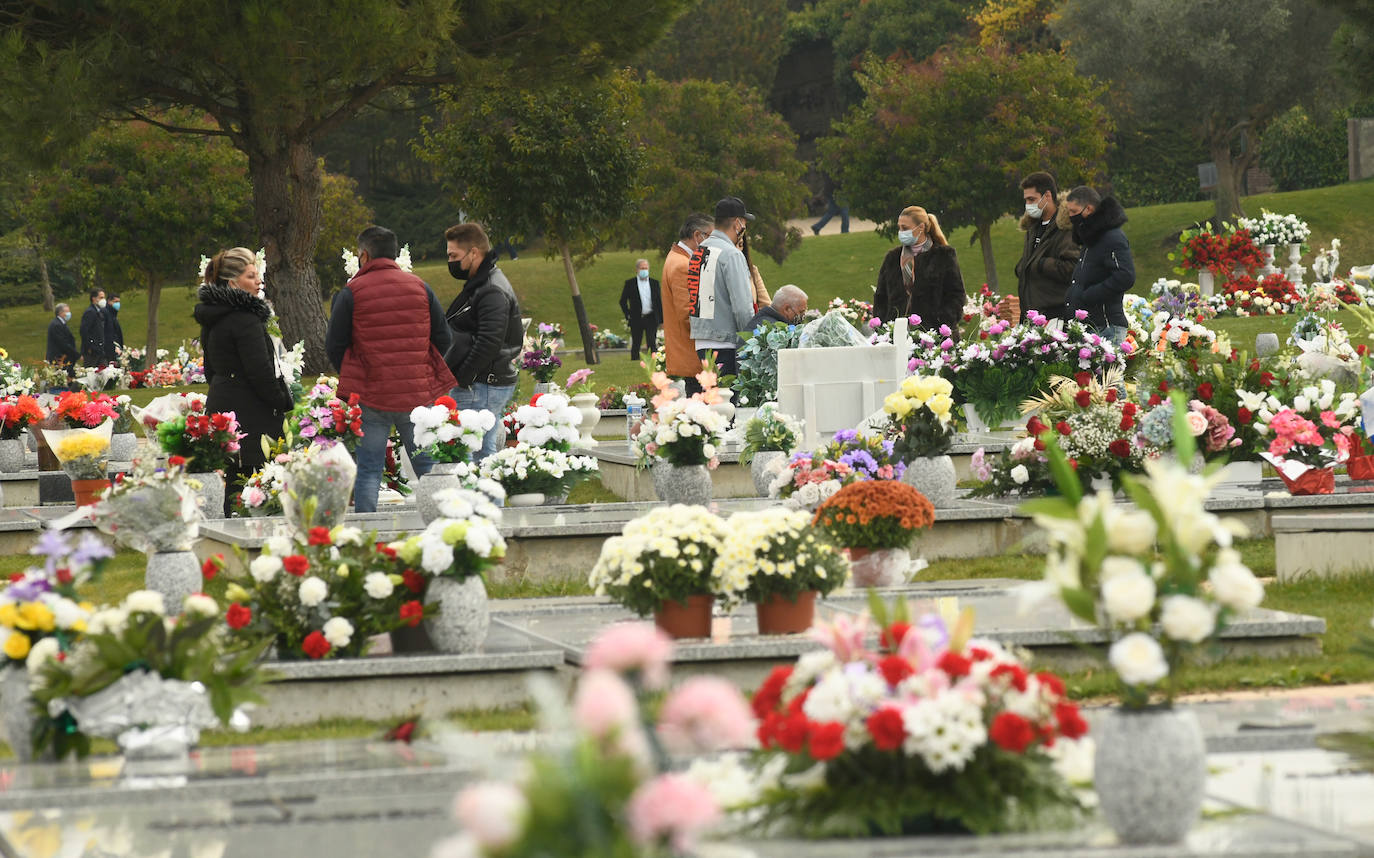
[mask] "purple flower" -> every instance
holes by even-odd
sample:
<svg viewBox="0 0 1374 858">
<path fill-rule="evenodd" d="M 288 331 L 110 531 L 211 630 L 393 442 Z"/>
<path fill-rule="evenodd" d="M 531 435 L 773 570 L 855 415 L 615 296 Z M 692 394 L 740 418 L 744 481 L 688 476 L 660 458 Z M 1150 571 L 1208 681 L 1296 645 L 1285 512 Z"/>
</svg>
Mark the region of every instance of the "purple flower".
<svg viewBox="0 0 1374 858">
<path fill-rule="evenodd" d="M 63 532 L 54 530 L 45 530 L 29 551 L 30 555 L 42 556 L 46 558 L 45 565 L 46 573 L 50 576 L 55 573 L 58 559 L 66 557 L 70 551 L 70 547 Z"/>
<path fill-rule="evenodd" d="M 944 649 L 949 640 L 948 628 L 940 617 L 934 614 L 924 614 L 916 622 L 917 629 L 921 631 L 928 646 L 936 650 Z"/>
<path fill-rule="evenodd" d="M 548 334 L 553 332 L 555 330 L 551 324 L 543 323 L 539 323 L 538 330 L 542 333 Z"/>
<path fill-rule="evenodd" d="M 29 574 L 22 579 L 9 585 L 5 592 L 8 597 L 16 601 L 29 602 L 38 600 L 42 595 L 51 592 L 52 587 L 51 583 L 46 576 Z"/>
<path fill-rule="evenodd" d="M 1077 309 L 1075 312 L 1075 317 L 1078 321 L 1082 321 L 1086 320 L 1088 316 L 1088 312 L 1083 309 Z"/>
<path fill-rule="evenodd" d="M 1047 344 L 1041 346 L 1040 349 L 1041 353 L 1048 354 L 1051 350 L 1051 346 Z"/>
<path fill-rule="evenodd" d="M 88 532 L 84 534 L 76 549 L 71 556 L 71 562 L 76 565 L 90 565 L 98 560 L 112 558 L 116 552 L 93 534 Z"/>
<path fill-rule="evenodd" d="M 1092 355 L 1092 350 L 1086 347 L 1084 347 L 1079 350 L 1078 354 L 1081 359 L 1090 359 Z"/>
<path fill-rule="evenodd" d="M 317 435 L 318 431 L 317 427 L 313 424 L 303 424 L 300 433 L 302 438 L 313 438 Z"/>
<path fill-rule="evenodd" d="M 837 443 L 844 444 L 852 442 L 857 438 L 857 431 L 853 429 L 844 429 L 836 432 L 833 440 Z"/>
<path fill-rule="evenodd" d="M 924 360 L 918 358 L 914 358 L 908 362 L 908 370 L 913 371 L 927 364 Z"/>
</svg>

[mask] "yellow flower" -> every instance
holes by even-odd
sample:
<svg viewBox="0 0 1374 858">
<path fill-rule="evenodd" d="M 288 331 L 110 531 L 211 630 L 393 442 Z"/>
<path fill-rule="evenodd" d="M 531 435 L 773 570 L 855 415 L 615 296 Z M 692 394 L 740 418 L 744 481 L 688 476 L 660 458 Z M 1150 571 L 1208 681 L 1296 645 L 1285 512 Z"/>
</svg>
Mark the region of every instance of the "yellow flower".
<svg viewBox="0 0 1374 858">
<path fill-rule="evenodd" d="M 901 420 L 912 410 L 912 406 L 908 399 L 900 392 L 895 392 L 884 398 L 884 410 Z"/>
<path fill-rule="evenodd" d="M 0 625 L 11 629 L 16 627 L 19 618 L 19 614 L 17 605 L 13 603 L 6 603 L 0 606 Z"/>
<path fill-rule="evenodd" d="M 64 438 L 59 442 L 54 451 L 58 459 L 65 462 L 84 456 L 98 456 L 106 452 L 110 441 L 92 431 L 76 431 L 75 433 Z"/>
<path fill-rule="evenodd" d="M 20 616 L 18 627 L 24 629 L 34 629 L 45 632 L 52 632 L 55 628 L 55 616 L 52 610 L 40 602 L 30 602 L 22 605 L 19 610 Z"/>
<path fill-rule="evenodd" d="M 901 393 L 907 397 L 917 397 L 919 392 L 919 376 L 911 376 L 904 379 L 901 385 Z"/>
<path fill-rule="evenodd" d="M 12 632 L 6 640 L 3 648 L 5 655 L 14 660 L 24 659 L 27 656 L 31 648 L 30 638 L 22 632 Z"/>
<path fill-rule="evenodd" d="M 245 602 L 250 600 L 251 596 L 248 591 L 241 586 L 235 583 L 230 583 L 226 589 L 226 597 L 229 601 L 237 603 Z"/>
<path fill-rule="evenodd" d="M 935 415 L 943 420 L 948 417 L 954 403 L 953 398 L 945 394 L 935 394 L 926 403 L 926 407 L 930 409 Z"/>
</svg>

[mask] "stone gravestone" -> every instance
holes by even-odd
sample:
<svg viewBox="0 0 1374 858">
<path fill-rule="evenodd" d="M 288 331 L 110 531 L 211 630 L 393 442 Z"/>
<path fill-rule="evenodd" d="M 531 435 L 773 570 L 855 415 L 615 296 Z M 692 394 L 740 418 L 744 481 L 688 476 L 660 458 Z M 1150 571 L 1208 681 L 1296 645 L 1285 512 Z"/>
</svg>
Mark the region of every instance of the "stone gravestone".
<svg viewBox="0 0 1374 858">
<path fill-rule="evenodd" d="M 804 421 L 804 436 L 799 446 L 804 449 L 812 449 L 829 440 L 837 431 L 855 428 L 881 407 L 884 397 L 897 390 L 908 372 L 910 344 L 907 319 L 898 319 L 894 327 L 891 345 L 786 349 L 778 352 L 778 410 Z"/>
</svg>

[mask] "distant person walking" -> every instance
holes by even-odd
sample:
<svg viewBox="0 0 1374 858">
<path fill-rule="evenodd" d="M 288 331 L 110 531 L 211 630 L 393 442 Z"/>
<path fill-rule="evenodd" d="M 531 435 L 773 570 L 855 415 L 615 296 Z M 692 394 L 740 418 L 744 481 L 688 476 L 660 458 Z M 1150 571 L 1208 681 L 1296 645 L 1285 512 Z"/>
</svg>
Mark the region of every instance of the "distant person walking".
<svg viewBox="0 0 1374 858">
<path fill-rule="evenodd" d="M 104 290 L 99 288 L 89 291 L 90 303 L 83 314 L 80 326 L 82 360 L 87 367 L 102 367 L 106 362 L 105 353 L 106 319 L 104 311 L 107 303 Z"/>
<path fill-rule="evenodd" d="M 80 353 L 77 347 L 75 338 L 68 325 L 72 315 L 69 305 L 60 302 L 55 308 L 55 316 L 49 323 L 47 331 L 46 352 L 45 360 L 51 364 L 65 366 L 69 380 L 73 375 L 75 366 L 80 359 Z"/>
<path fill-rule="evenodd" d="M 700 390 L 695 375 L 701 371 L 701 364 L 691 332 L 692 297 L 688 287 L 688 270 L 692 257 L 713 230 L 713 217 L 703 213 L 693 213 L 687 217 L 679 231 L 679 239 L 666 254 L 662 272 L 661 299 L 667 375 L 686 380 L 689 395 Z"/>
<path fill-rule="evenodd" d="M 1033 172 L 1021 182 L 1025 212 L 1020 221 L 1020 228 L 1025 233 L 1023 253 L 1015 268 L 1020 320 L 1024 320 L 1031 309 L 1051 318 L 1068 318 L 1066 296 L 1081 252 L 1073 237 L 1073 228 L 1067 211 L 1060 205 L 1058 189 L 1053 176 L 1046 172 Z"/>
<path fill-rule="evenodd" d="M 840 192 L 838 186 L 829 174 L 824 174 L 822 196 L 825 205 L 825 209 L 820 220 L 811 226 L 813 235 L 818 235 L 833 217 L 838 214 L 841 218 L 841 233 L 846 235 L 849 231 L 849 207 L 838 198 Z"/>
<path fill-rule="evenodd" d="M 652 354 L 657 348 L 657 331 L 663 320 L 663 311 L 660 281 L 650 277 L 649 260 L 641 258 L 636 261 L 636 275 L 624 282 L 619 304 L 630 330 L 631 350 L 631 360 L 638 361 L 640 357 L 640 342 L 642 337 L 647 353 Z"/>
<path fill-rule="evenodd" d="M 1100 335 L 1120 346 L 1128 334 L 1128 325 L 1121 298 L 1135 283 L 1135 271 L 1129 243 L 1121 228 L 1128 220 L 1121 204 L 1112 196 L 1103 197 L 1091 187 L 1079 186 L 1069 192 L 1064 206 L 1073 226 L 1075 240 L 1083 247 L 1066 297 L 1069 311 L 1085 310 L 1088 314 L 1086 322 Z"/>
<path fill-rule="evenodd" d="M 889 251 L 884 258 L 878 274 L 874 300 L 874 312 L 884 323 L 914 314 L 920 317 L 920 328 L 935 331 L 946 325 L 950 332 L 947 336 L 957 341 L 967 297 L 955 250 L 949 246 L 936 217 L 919 206 L 909 206 L 900 213 L 897 221 L 899 246 Z"/>
<path fill-rule="evenodd" d="M 356 451 L 357 471 L 353 492 L 356 512 L 375 512 L 391 429 L 395 428 L 417 476 L 427 474 L 434 463 L 427 454 L 416 449 L 410 414 L 415 407 L 431 404 L 455 385 L 443 356 L 452 338 L 436 296 L 420 278 L 401 269 L 395 260 L 399 250 L 396 235 L 388 229 L 371 225 L 358 236 L 359 271 L 335 297 L 326 336 L 326 351 L 332 363 L 340 369 L 339 397 L 347 401 L 353 393 L 359 396 L 363 434 Z"/>
<path fill-rule="evenodd" d="M 111 295 L 104 313 L 106 318 L 104 351 L 106 363 L 111 364 L 116 362 L 119 350 L 124 346 L 124 336 L 121 325 L 118 320 L 118 316 L 121 306 L 120 295 Z"/>
<path fill-rule="evenodd" d="M 738 197 L 727 197 L 716 203 L 713 232 L 702 243 L 689 264 L 687 279 L 689 293 L 692 299 L 691 331 L 699 357 L 705 359 L 708 352 L 714 352 L 719 373 L 732 376 L 738 374 L 737 351 L 741 341 L 739 332 L 746 329 L 754 313 L 752 284 L 747 261 L 736 244 L 755 217 Z"/>
</svg>

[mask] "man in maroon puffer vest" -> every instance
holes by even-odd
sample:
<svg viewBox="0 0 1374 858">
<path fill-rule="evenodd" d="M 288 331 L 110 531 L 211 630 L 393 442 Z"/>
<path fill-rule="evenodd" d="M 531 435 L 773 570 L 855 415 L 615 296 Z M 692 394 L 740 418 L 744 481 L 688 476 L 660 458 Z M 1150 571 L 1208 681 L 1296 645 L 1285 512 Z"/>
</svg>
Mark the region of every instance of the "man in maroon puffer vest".
<svg viewBox="0 0 1374 858">
<path fill-rule="evenodd" d="M 417 476 L 427 473 L 434 464 L 428 455 L 416 451 L 410 413 L 416 407 L 431 404 L 456 384 L 443 358 L 452 338 L 436 295 L 420 278 L 401 269 L 395 260 L 398 253 L 397 235 L 383 227 L 371 226 L 358 237 L 359 271 L 335 298 L 326 335 L 326 349 L 329 359 L 340 370 L 339 397 L 346 401 L 355 393 L 361 406 L 363 435 L 356 450 L 357 468 L 354 490 L 356 512 L 375 512 L 388 439 L 393 425 L 397 430 Z"/>
</svg>

